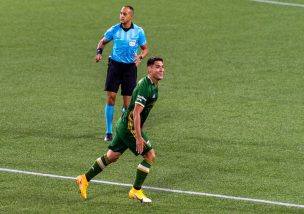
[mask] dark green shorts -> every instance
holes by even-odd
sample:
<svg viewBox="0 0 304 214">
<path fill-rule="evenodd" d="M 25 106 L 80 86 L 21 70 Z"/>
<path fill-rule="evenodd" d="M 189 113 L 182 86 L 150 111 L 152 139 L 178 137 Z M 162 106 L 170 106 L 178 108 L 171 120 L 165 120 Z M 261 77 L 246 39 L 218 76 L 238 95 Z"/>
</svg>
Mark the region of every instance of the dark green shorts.
<svg viewBox="0 0 304 214">
<path fill-rule="evenodd" d="M 133 134 L 128 130 L 126 125 L 119 119 L 116 126 L 116 134 L 108 148 L 113 151 L 121 153 L 121 154 L 125 152 L 125 150 L 129 148 L 135 155 L 139 155 L 140 154 L 136 152 L 136 140 Z M 143 132 L 141 132 L 142 137 L 143 137 L 146 142 L 142 155 L 146 154 L 148 152 L 152 149 L 152 145 L 150 144 L 148 136 Z"/>
</svg>

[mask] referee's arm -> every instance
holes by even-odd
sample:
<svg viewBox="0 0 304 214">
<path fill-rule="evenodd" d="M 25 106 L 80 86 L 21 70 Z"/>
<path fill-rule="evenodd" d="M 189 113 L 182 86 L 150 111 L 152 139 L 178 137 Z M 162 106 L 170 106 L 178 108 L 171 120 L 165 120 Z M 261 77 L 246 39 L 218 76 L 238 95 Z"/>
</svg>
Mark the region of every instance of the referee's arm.
<svg viewBox="0 0 304 214">
<path fill-rule="evenodd" d="M 100 41 L 97 46 L 96 55 L 96 63 L 98 63 L 102 58 L 102 53 L 105 46 L 109 41 L 107 40 L 103 37 Z"/>
<path fill-rule="evenodd" d="M 140 55 L 135 55 L 134 60 L 136 65 L 138 65 L 141 60 L 146 56 L 148 55 L 148 50 L 149 52 L 147 44 L 140 46 L 141 50 L 142 50 Z"/>
</svg>

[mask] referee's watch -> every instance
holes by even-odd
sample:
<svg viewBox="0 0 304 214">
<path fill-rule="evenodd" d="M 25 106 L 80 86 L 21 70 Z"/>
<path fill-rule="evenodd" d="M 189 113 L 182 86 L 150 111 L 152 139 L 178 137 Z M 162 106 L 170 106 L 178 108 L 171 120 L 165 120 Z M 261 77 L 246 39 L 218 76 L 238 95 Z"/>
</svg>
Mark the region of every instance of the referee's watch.
<svg viewBox="0 0 304 214">
<path fill-rule="evenodd" d="M 142 55 L 140 55 L 139 58 L 141 61 L 143 59 Z"/>
</svg>

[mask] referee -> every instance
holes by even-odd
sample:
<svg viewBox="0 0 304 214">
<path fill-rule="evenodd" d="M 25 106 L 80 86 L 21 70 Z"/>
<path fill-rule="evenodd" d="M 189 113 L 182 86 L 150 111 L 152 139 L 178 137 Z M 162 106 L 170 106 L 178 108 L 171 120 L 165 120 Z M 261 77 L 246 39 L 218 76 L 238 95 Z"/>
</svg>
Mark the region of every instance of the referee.
<svg viewBox="0 0 304 214">
<path fill-rule="evenodd" d="M 121 86 L 121 94 L 123 97 L 123 111 L 128 108 L 133 90 L 136 86 L 137 74 L 137 66 L 148 53 L 148 48 L 144 30 L 140 27 L 132 22 L 132 19 L 134 15 L 134 7 L 127 5 L 122 7 L 120 14 L 120 23 L 117 24 L 108 29 L 98 44 L 96 56 L 96 62 L 99 62 L 102 58 L 102 53 L 104 48 L 107 43 L 113 40 L 112 52 L 109 58 L 109 60 L 106 80 L 105 83 L 105 90 L 107 93 L 107 102 L 105 108 L 106 134 L 104 140 L 106 142 L 112 141 L 112 124 L 115 102 L 119 86 Z M 141 53 L 137 54 L 139 46 L 141 49 Z"/>
</svg>

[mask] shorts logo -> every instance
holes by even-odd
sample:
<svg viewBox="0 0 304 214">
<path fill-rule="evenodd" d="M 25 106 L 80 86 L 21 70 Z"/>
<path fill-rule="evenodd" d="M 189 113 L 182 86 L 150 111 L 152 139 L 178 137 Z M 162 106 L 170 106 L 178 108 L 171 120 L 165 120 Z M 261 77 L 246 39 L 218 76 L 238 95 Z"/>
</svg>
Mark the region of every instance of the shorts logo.
<svg viewBox="0 0 304 214">
<path fill-rule="evenodd" d="M 131 47 L 134 47 L 136 45 L 136 41 L 135 40 L 131 40 L 129 43 L 130 48 Z"/>
</svg>

